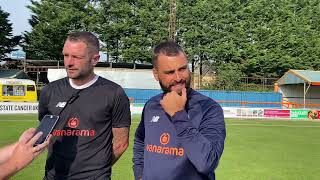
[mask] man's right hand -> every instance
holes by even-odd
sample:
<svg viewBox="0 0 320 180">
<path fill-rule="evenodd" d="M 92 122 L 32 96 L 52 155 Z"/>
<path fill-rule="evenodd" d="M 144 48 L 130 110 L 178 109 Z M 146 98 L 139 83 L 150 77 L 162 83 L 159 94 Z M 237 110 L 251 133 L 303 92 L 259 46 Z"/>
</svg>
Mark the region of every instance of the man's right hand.
<svg viewBox="0 0 320 180">
<path fill-rule="evenodd" d="M 175 113 L 179 111 L 184 110 L 187 99 L 187 95 L 186 88 L 183 88 L 182 90 L 181 97 L 177 92 L 173 91 L 172 91 L 164 95 L 162 100 L 160 100 L 160 103 L 166 113 L 170 115 L 172 117 Z"/>
</svg>

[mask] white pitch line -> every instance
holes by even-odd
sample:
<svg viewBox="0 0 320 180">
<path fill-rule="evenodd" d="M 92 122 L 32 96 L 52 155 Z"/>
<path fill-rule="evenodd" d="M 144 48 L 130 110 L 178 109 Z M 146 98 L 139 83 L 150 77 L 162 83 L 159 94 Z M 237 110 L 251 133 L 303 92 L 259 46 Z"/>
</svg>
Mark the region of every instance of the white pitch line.
<svg viewBox="0 0 320 180">
<path fill-rule="evenodd" d="M 256 126 L 269 127 L 267 126 L 274 127 L 288 127 L 303 128 L 320 128 L 320 126 L 310 126 L 300 125 L 302 126 L 298 125 L 283 125 L 267 124 L 241 124 L 234 123 L 230 124 L 225 124 L 228 126 Z"/>
<path fill-rule="evenodd" d="M 27 122 L 32 121 L 37 121 L 35 120 L 21 120 L 23 119 L 19 120 L 18 119 L 14 120 L 11 120 L 5 119 L 7 120 L 0 120 L 0 122 L 20 122 L 29 121 Z"/>
<path fill-rule="evenodd" d="M 274 127 L 288 127 L 303 128 L 320 128 L 320 126 L 309 126 L 301 125 L 303 126 L 297 125 L 279 125 L 269 124 L 271 125 L 265 124 L 247 124 L 249 123 L 244 124 L 240 123 L 242 124 L 236 123 L 227 123 L 226 126 L 254 126 L 269 127 L 267 126 Z M 135 121 L 133 121 L 132 124 L 139 124 L 139 122 Z"/>
<path fill-rule="evenodd" d="M 226 126 L 249 126 L 266 127 L 286 127 L 303 128 L 320 128 L 320 126 L 309 126 L 301 125 L 303 126 L 297 125 L 283 125 L 267 124 L 256 124 L 240 123 L 227 123 Z M 26 121 L 30 122 L 33 121 L 37 121 L 35 120 L 0 120 L 0 122 L 21 122 Z M 139 122 L 135 121 L 130 122 L 133 124 L 139 124 Z"/>
</svg>

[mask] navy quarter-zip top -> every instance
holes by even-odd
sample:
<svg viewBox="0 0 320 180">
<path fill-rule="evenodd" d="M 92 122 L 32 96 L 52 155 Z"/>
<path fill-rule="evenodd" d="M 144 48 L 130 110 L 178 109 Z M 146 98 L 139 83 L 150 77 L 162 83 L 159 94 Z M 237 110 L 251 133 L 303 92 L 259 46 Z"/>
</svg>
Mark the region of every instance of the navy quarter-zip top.
<svg viewBox="0 0 320 180">
<path fill-rule="evenodd" d="M 160 103 L 164 94 L 159 94 L 148 101 L 143 109 L 141 121 L 136 131 L 134 142 L 134 156 L 133 158 L 135 179 L 150 180 L 215 180 L 215 175 L 214 171 L 218 164 L 220 158 L 223 152 L 225 139 L 226 135 L 223 111 L 220 105 L 210 98 L 190 89 L 188 93 L 186 105 L 184 110 L 177 112 L 171 117 L 164 111 Z"/>
</svg>

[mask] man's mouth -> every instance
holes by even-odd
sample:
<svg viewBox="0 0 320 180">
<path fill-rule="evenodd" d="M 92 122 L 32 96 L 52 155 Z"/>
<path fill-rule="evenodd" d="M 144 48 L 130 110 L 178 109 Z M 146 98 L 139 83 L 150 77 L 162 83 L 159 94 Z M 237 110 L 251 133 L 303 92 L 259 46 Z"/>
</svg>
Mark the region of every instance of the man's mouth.
<svg viewBox="0 0 320 180">
<path fill-rule="evenodd" d="M 171 91 L 172 90 L 177 89 L 181 89 L 185 87 L 185 82 L 178 82 L 180 83 L 175 83 L 170 86 Z"/>
<path fill-rule="evenodd" d="M 185 83 L 178 83 L 172 86 L 173 87 L 184 87 L 185 85 Z"/>
<path fill-rule="evenodd" d="M 78 69 L 71 68 L 67 68 L 67 71 L 76 71 Z"/>
</svg>

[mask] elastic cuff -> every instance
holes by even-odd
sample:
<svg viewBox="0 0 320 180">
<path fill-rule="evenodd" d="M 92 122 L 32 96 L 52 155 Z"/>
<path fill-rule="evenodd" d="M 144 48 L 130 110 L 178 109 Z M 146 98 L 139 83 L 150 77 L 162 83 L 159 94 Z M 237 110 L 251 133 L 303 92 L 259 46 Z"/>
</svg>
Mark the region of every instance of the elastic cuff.
<svg viewBox="0 0 320 180">
<path fill-rule="evenodd" d="M 181 119 L 185 119 L 188 118 L 188 115 L 186 111 L 185 110 L 181 110 L 177 112 L 171 117 L 172 122 L 173 121 Z"/>
</svg>

